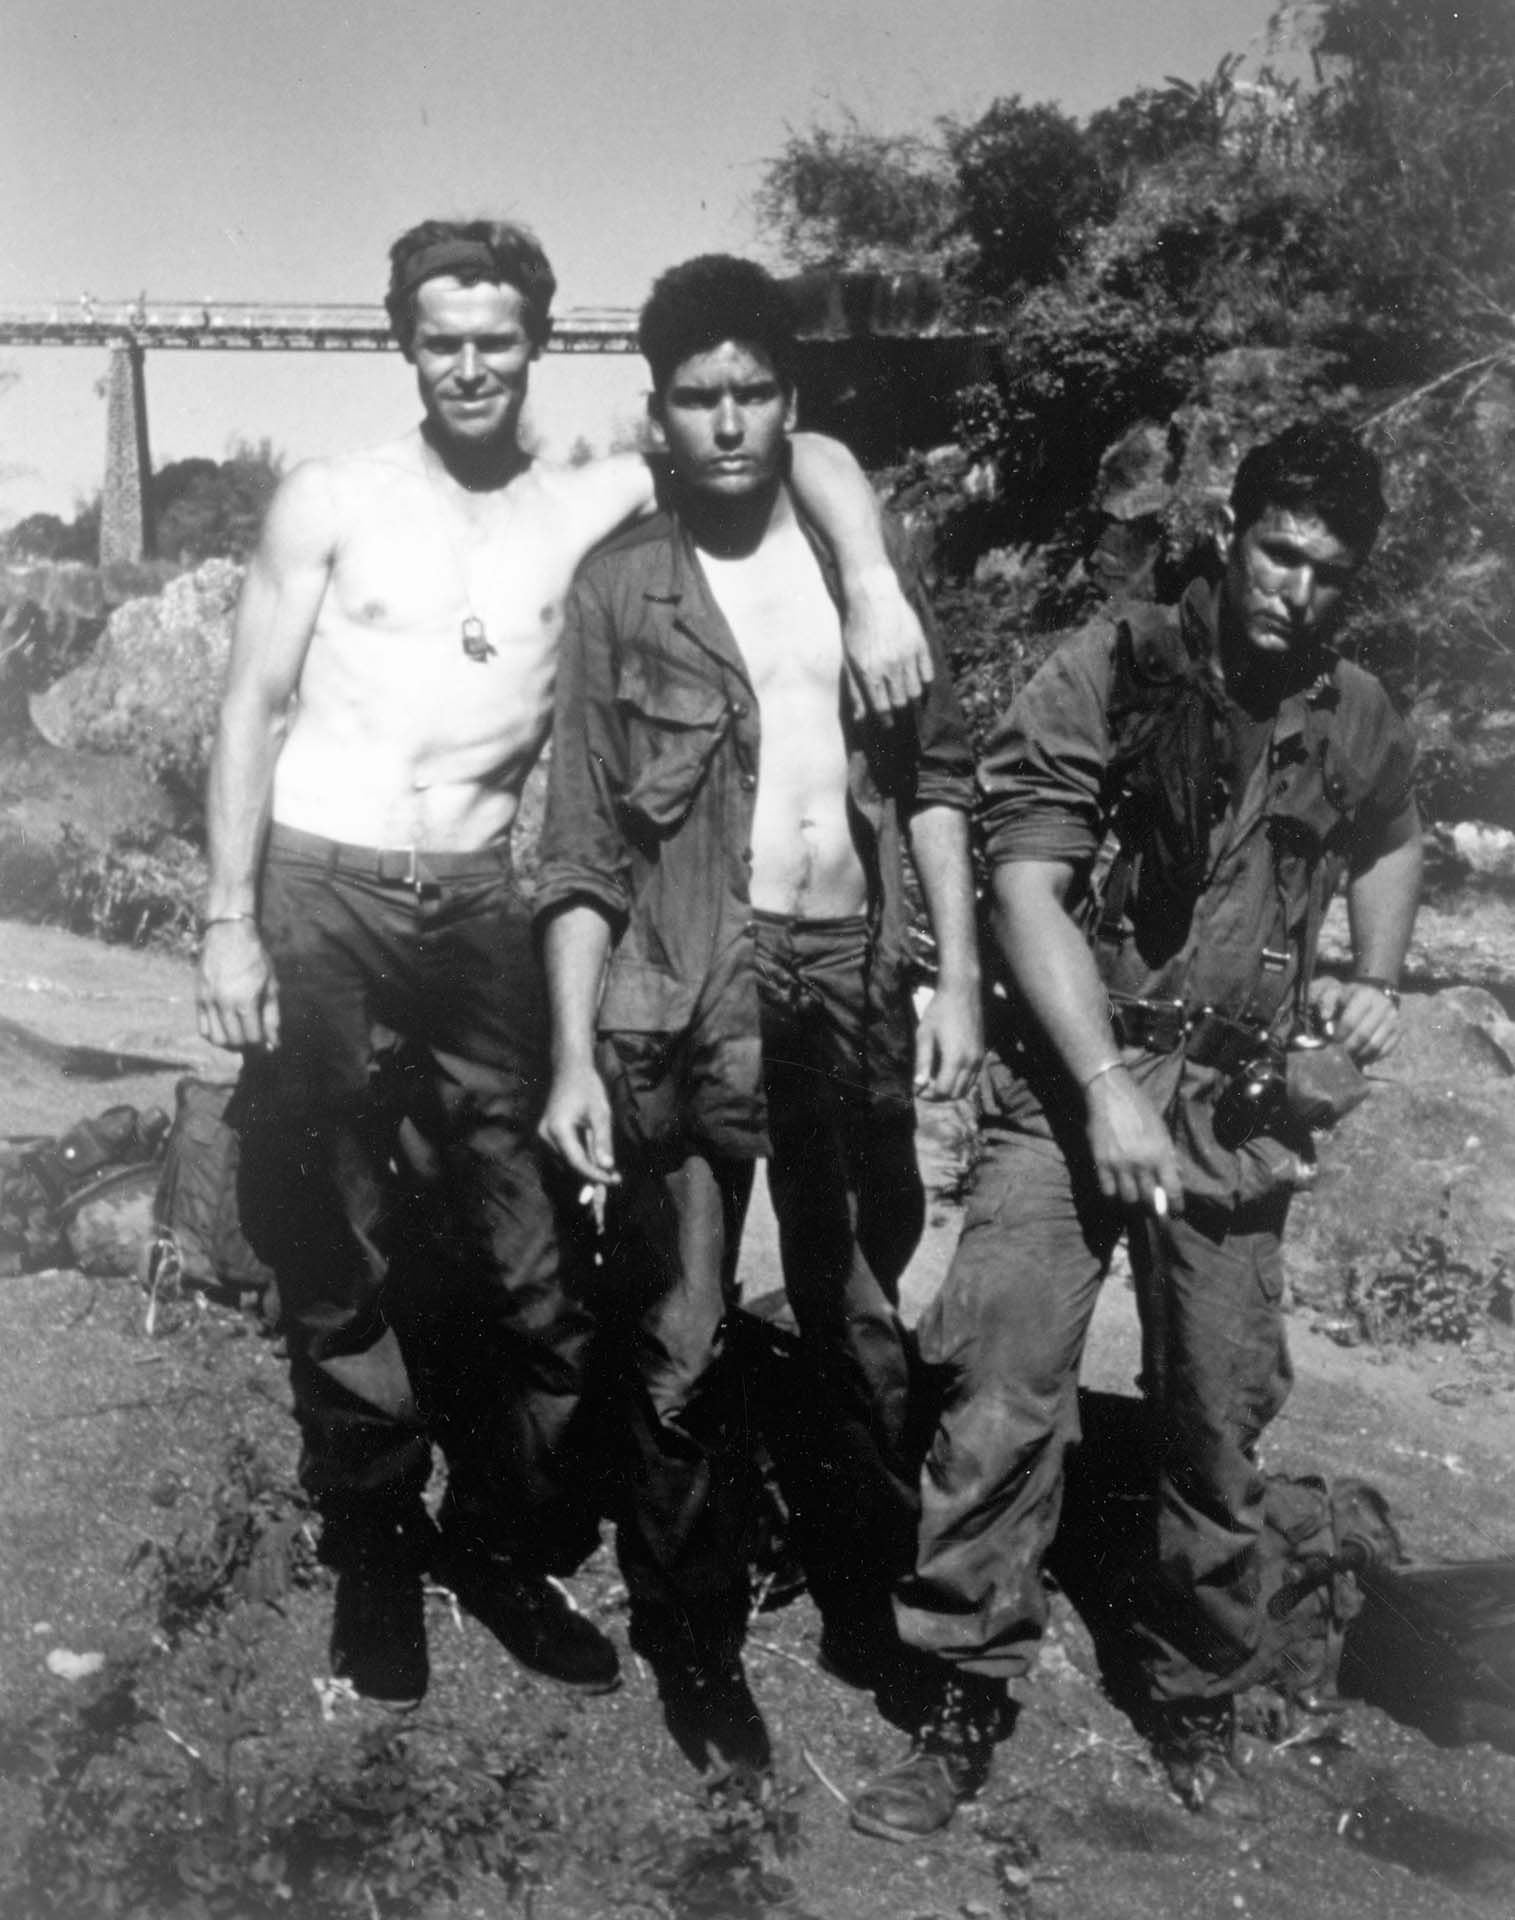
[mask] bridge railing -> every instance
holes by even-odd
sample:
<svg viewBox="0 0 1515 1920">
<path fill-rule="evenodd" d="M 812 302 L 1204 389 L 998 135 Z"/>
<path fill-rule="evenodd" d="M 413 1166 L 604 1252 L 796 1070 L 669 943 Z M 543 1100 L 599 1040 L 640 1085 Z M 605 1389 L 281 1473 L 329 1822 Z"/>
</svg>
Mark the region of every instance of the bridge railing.
<svg viewBox="0 0 1515 1920">
<path fill-rule="evenodd" d="M 0 345 L 137 347 L 163 349 L 386 351 L 395 347 L 383 308 L 377 305 L 311 304 L 290 305 L 178 300 L 97 301 L 85 294 L 75 303 L 0 305 Z M 571 308 L 556 317 L 550 350 L 569 352 L 635 352 L 635 313 L 627 308 Z"/>
</svg>

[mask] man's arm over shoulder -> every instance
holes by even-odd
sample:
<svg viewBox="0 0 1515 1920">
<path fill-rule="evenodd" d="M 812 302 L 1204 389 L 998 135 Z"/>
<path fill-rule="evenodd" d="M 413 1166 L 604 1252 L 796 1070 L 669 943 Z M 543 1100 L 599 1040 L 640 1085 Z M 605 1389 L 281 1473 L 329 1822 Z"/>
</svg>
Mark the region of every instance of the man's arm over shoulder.
<svg viewBox="0 0 1515 1920">
<path fill-rule="evenodd" d="M 916 613 L 903 594 L 885 546 L 879 502 L 863 469 L 843 445 L 827 436 L 802 433 L 791 436 L 791 478 L 801 506 L 820 532 L 835 559 L 842 592 L 844 641 L 855 710 L 885 714 L 913 707 L 936 671 Z M 540 466 L 539 481 L 555 504 L 575 562 L 629 521 L 658 510 L 660 465 L 656 457 L 626 452 L 571 468 Z"/>
<path fill-rule="evenodd" d="M 209 882 L 197 996 L 200 1031 L 223 1047 L 274 1046 L 279 1039 L 276 985 L 256 927 L 258 870 L 276 766 L 288 717 L 334 564 L 339 535 L 338 490 L 329 463 L 311 462 L 297 468 L 282 482 L 269 509 L 257 548 L 248 566 L 236 615 L 225 690 L 211 762 L 207 798 Z"/>
<path fill-rule="evenodd" d="M 880 503 L 865 472 L 845 445 L 826 436 L 798 432 L 791 436 L 791 480 L 802 510 L 823 536 L 836 563 L 843 604 L 843 642 L 854 716 L 861 719 L 868 711 L 883 719 L 911 711 L 928 690 L 940 668 L 939 655 L 932 650 L 919 604 L 903 589 Z"/>
<path fill-rule="evenodd" d="M 570 466 L 537 461 L 531 475 L 550 502 L 553 510 L 552 530 L 560 535 L 576 564 L 618 530 L 658 509 L 656 471 L 648 456 L 625 451 Z"/>
</svg>

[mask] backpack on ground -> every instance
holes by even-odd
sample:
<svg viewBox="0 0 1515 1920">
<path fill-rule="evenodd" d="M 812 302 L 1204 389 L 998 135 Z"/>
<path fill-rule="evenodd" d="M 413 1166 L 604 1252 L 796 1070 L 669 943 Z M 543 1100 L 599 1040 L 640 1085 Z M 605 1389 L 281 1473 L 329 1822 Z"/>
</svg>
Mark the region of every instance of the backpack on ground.
<svg viewBox="0 0 1515 1920">
<path fill-rule="evenodd" d="M 237 1202 L 241 1138 L 227 1117 L 236 1083 L 212 1082 L 191 1074 L 178 1081 L 176 1110 L 154 1204 L 154 1233 L 147 1274 L 151 1291 L 174 1284 L 222 1293 L 243 1304 L 256 1304 L 266 1321 L 278 1318 L 273 1271 L 254 1252 L 243 1231 Z"/>
<path fill-rule="evenodd" d="M 74 1264 L 89 1274 L 133 1274 L 152 1229 L 152 1199 L 171 1122 L 165 1111 L 120 1104 L 87 1118 L 58 1136 L 26 1136 L 0 1141 L 0 1274 L 12 1274 Z"/>
</svg>

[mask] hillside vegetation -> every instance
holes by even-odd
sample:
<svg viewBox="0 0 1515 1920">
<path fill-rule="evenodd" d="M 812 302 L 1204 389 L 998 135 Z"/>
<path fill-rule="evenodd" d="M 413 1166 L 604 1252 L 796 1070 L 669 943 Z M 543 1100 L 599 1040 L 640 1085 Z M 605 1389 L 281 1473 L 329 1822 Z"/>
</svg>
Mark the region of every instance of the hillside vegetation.
<svg viewBox="0 0 1515 1920">
<path fill-rule="evenodd" d="M 767 170 L 756 213 L 784 266 L 937 270 L 959 321 L 996 333 L 997 375 L 960 397 L 955 458 L 922 459 L 895 477 L 900 502 L 930 522 L 950 610 L 967 616 L 960 660 L 974 712 L 990 712 L 1045 647 L 1044 635 L 1112 593 L 1168 598 L 1203 560 L 1209 519 L 1246 447 L 1299 416 L 1344 416 L 1384 456 L 1392 514 L 1344 638 L 1417 714 L 1433 813 L 1515 821 L 1515 299 L 1515 8 L 1497 0 L 1328 0 L 1280 10 L 1271 23 L 1272 65 L 1227 58 L 1208 78 L 1139 91 L 1079 123 L 1054 106 L 1001 97 L 974 123 L 941 122 L 934 140 L 867 130 L 854 121 L 795 135 Z M 961 584 L 976 576 L 990 605 L 962 605 Z"/>
<path fill-rule="evenodd" d="M 1344 417 L 1384 455 L 1392 512 L 1344 628 L 1345 647 L 1380 672 L 1412 717 L 1422 748 L 1423 796 L 1431 819 L 1515 827 L 1515 80 L 1515 9 L 1505 0 L 1329 0 L 1280 10 L 1271 24 L 1271 65 L 1226 58 L 1210 76 L 1137 92 L 1084 120 L 1006 95 L 972 123 L 941 122 L 931 138 L 869 130 L 854 120 L 795 134 L 767 167 L 755 212 L 780 269 L 875 269 L 939 279 L 951 316 L 992 339 L 993 376 L 961 392 L 938 445 L 880 479 L 928 543 L 942 620 L 969 720 L 980 734 L 1063 628 L 1106 599 L 1173 596 L 1209 556 L 1208 533 L 1243 450 L 1298 416 Z M 92 536 L 90 508 L 70 528 L 24 523 L 7 535 L 0 581 L 0 737 L 18 746 L 0 786 L 0 893 L 18 909 L 112 937 L 184 939 L 200 882 L 201 794 L 239 569 L 280 461 L 265 442 L 220 463 L 181 461 L 153 481 L 160 530 L 176 558 L 123 574 L 70 559 Z M 99 755 L 128 760 L 151 781 L 143 803 L 123 810 L 113 787 L 103 837 L 74 825 Z M 39 811 L 39 788 L 63 797 Z"/>
</svg>

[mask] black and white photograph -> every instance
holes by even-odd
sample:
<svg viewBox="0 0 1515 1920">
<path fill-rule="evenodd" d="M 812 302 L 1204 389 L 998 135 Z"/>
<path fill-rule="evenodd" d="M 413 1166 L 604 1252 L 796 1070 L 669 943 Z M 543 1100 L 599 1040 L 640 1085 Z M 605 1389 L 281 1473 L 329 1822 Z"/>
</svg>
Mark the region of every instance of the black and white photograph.
<svg viewBox="0 0 1515 1920">
<path fill-rule="evenodd" d="M 9 0 L 0 38 L 0 1064 L 0 1917 L 29 1920 L 1506 1920 L 1515 1912 L 1515 102 L 1510 0 L 775 0 L 758 10 L 674 0 L 204 0 Z"/>
</svg>

